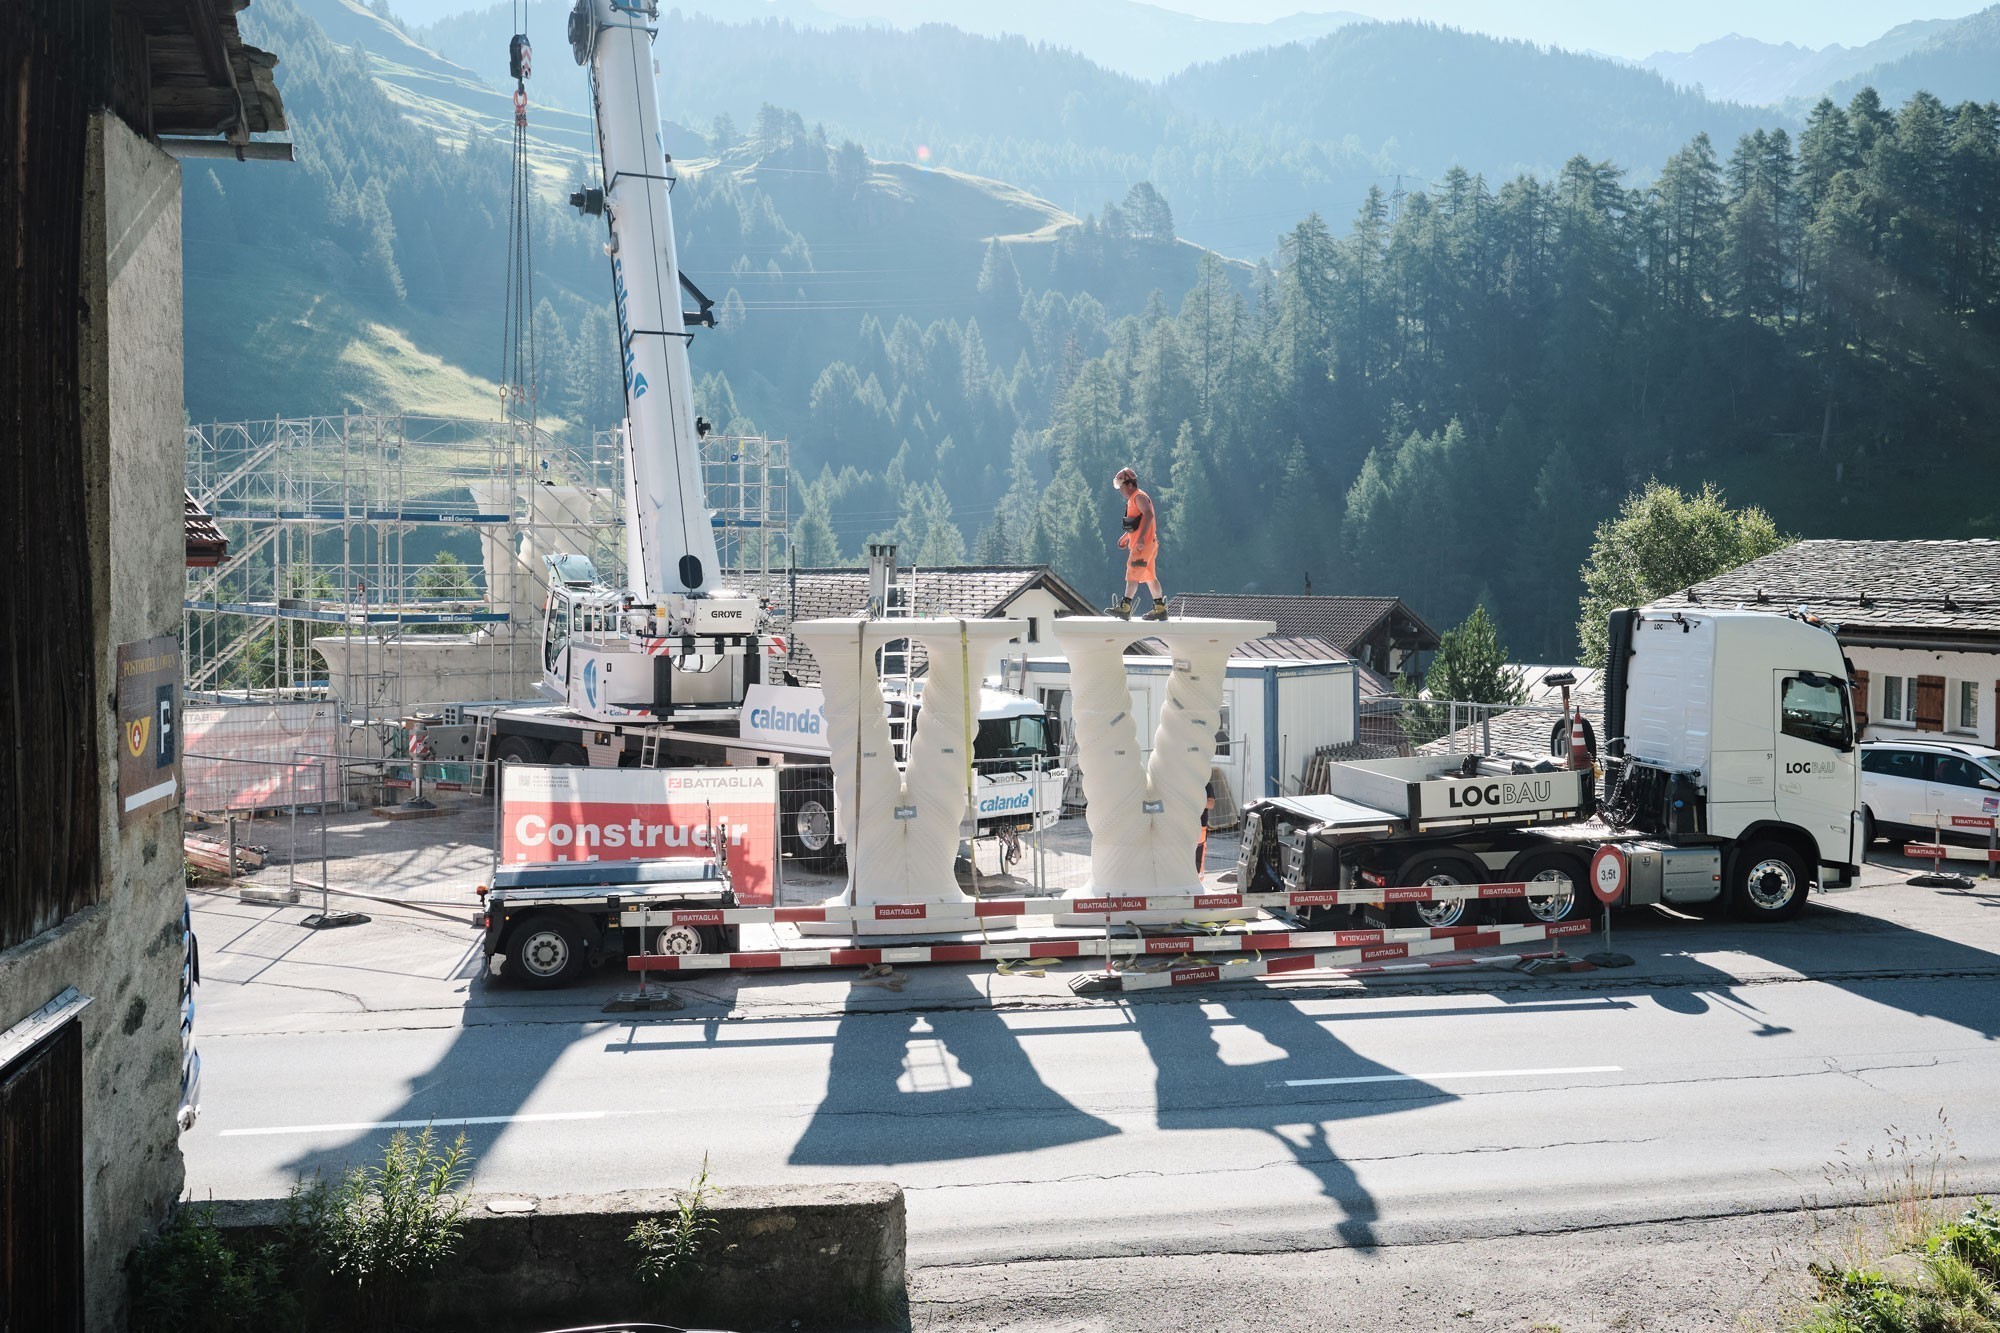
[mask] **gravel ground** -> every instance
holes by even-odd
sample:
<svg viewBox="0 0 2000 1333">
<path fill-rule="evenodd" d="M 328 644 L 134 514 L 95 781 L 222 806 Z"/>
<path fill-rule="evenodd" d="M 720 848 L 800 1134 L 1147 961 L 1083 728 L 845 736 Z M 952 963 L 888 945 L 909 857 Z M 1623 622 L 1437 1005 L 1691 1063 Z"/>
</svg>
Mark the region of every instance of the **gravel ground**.
<svg viewBox="0 0 2000 1333">
<path fill-rule="evenodd" d="M 1850 1211 L 1802 1211 L 1364 1250 L 1332 1249 L 1299 1253 L 1122 1259 L 917 1270 L 912 1276 L 910 1328 L 921 1330 L 1099 1333 L 1168 1329 L 1520 1330 L 1524 1333 L 1594 1333 L 1598 1331 L 1775 1330 L 1788 1327 L 1806 1307 L 1812 1287 L 1806 1264 L 1844 1254 L 1858 1234 L 1879 1235 L 1872 1217 Z"/>
</svg>

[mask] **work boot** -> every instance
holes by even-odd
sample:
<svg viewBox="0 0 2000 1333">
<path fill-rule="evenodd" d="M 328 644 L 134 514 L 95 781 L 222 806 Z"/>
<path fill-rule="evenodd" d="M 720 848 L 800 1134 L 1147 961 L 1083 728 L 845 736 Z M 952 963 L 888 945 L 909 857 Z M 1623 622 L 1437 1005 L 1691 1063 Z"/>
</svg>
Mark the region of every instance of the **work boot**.
<svg viewBox="0 0 2000 1333">
<path fill-rule="evenodd" d="M 1169 618 L 1168 605 L 1162 601 L 1156 601 L 1142 619 L 1149 621 L 1163 622 Z"/>
<path fill-rule="evenodd" d="M 1131 597 L 1122 598 L 1117 605 L 1105 608 L 1105 614 L 1126 620 L 1131 619 L 1132 603 Z"/>
</svg>

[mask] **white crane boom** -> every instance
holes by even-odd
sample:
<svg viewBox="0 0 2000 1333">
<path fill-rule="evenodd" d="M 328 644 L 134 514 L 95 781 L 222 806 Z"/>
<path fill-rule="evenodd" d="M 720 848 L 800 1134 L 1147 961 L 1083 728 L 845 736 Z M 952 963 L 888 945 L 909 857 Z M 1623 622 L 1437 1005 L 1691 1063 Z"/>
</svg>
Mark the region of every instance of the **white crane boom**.
<svg viewBox="0 0 2000 1333">
<path fill-rule="evenodd" d="M 575 0 L 567 32 L 576 60 L 590 71 L 601 171 L 599 185 L 577 191 L 569 201 L 585 214 L 605 217 L 626 402 L 623 442 L 628 587 L 605 587 L 588 560 L 573 555 L 551 556 L 541 692 L 592 721 L 674 720 L 735 713 L 749 687 L 765 680 L 767 660 L 783 653 L 756 598 L 718 589 L 718 548 L 702 482 L 688 349 L 690 324 L 714 324 L 709 302 L 679 273 L 670 200 L 669 160 L 661 139 L 652 47 L 658 0 Z M 682 310 L 682 288 L 693 294 L 702 308 L 691 316 Z"/>
<path fill-rule="evenodd" d="M 713 591 L 718 571 L 717 546 L 701 479 L 687 332 L 682 307 L 666 154 L 660 130 L 652 45 L 656 0 L 578 0 L 570 22 L 570 37 L 578 59 L 590 68 L 601 165 L 602 208 L 608 216 L 611 266 L 629 427 L 626 448 L 629 493 L 628 574 L 636 599 L 644 603 Z"/>
</svg>

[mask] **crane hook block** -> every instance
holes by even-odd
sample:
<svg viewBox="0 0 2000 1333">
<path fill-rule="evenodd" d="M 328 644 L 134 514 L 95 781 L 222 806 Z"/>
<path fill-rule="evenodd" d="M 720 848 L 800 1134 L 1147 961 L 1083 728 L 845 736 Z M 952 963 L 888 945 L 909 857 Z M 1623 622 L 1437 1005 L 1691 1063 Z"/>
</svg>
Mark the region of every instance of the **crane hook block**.
<svg viewBox="0 0 2000 1333">
<path fill-rule="evenodd" d="M 509 76 L 520 82 L 532 77 L 532 47 L 526 34 L 517 34 L 512 37 L 509 48 Z"/>
<path fill-rule="evenodd" d="M 598 187 L 587 187 L 572 193 L 569 198 L 570 204 L 585 215 L 600 216 L 604 213 L 604 190 Z"/>
</svg>

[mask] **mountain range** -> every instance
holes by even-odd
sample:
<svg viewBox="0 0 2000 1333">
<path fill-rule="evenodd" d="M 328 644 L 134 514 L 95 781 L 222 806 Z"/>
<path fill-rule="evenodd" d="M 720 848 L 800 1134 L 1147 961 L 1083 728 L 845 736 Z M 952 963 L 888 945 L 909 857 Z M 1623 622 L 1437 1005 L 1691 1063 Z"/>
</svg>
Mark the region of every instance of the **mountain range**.
<svg viewBox="0 0 2000 1333">
<path fill-rule="evenodd" d="M 1961 19 L 1918 20 L 1898 25 L 1874 41 L 1851 47 L 1835 44 L 1820 48 L 1767 42 L 1731 34 L 1684 52 L 1656 52 L 1640 63 L 1681 87 L 1700 90 L 1711 99 L 1752 104 L 1788 105 L 1794 113 L 1825 95 L 1844 102 L 1863 86 L 1874 86 L 1885 101 L 1900 101 L 1922 88 L 1950 102 L 2000 99 L 2000 5 Z"/>
<path fill-rule="evenodd" d="M 1656 73 L 1602 59 L 1423 24 L 1348 23 L 1313 42 L 1266 47 L 1191 67 L 1157 84 L 1118 73 L 1067 50 L 931 24 L 914 30 L 804 27 L 777 19 L 735 24 L 677 11 L 662 16 L 658 44 L 663 115 L 705 129 L 720 115 L 747 126 L 766 102 L 797 110 L 835 141 L 850 137 L 879 158 L 951 167 L 1029 189 L 1074 214 L 1090 213 L 1137 181 L 1150 181 L 1170 199 L 1182 235 L 1248 260 L 1271 253 L 1278 231 L 1312 210 L 1337 220 L 1350 216 L 1372 186 L 1392 193 L 1461 166 L 1497 181 L 1523 170 L 1551 173 L 1575 153 L 1614 162 L 1640 181 L 1677 146 L 1703 131 L 1722 144 L 1757 126 L 1755 113 L 1675 88 Z M 504 3 L 417 30 L 442 56 L 470 70 L 501 71 L 516 9 Z M 529 35 L 539 43 L 531 101 L 568 109 L 584 106 L 584 79 L 560 39 L 562 0 L 528 0 Z"/>
<path fill-rule="evenodd" d="M 1002 6 L 975 0 L 866 0 L 832 9 L 804 0 L 679 0 L 661 8 L 733 24 L 774 20 L 821 31 L 844 27 L 907 30 L 935 23 L 985 37 L 1022 36 L 1032 43 L 1060 46 L 1115 72 L 1155 81 L 1192 65 L 1274 45 L 1309 42 L 1368 16 L 1346 11 L 1299 13 L 1263 22 L 1206 19 L 1134 0 L 1013 0 Z M 426 26 L 454 20 L 469 10 L 468 0 L 391 0 L 396 16 L 414 25 Z M 542 32 L 560 32 L 559 24 Z M 569 0 L 559 6 L 566 16 Z"/>
</svg>

